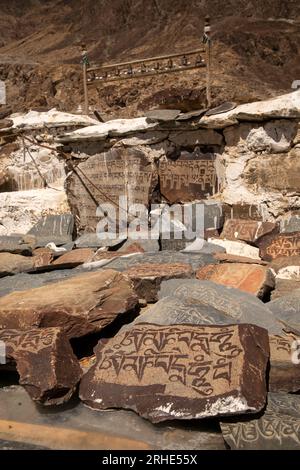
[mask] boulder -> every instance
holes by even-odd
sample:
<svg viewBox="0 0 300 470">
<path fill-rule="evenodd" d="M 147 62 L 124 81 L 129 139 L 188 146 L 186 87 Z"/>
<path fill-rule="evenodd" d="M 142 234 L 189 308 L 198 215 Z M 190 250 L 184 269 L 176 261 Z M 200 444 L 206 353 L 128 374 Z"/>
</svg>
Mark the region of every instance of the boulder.
<svg viewBox="0 0 300 470">
<path fill-rule="evenodd" d="M 159 299 L 169 296 L 173 296 L 185 301 L 187 299 L 196 303 L 202 303 L 213 307 L 228 316 L 235 323 L 251 323 L 267 329 L 270 334 L 282 334 L 282 329 L 281 325 L 277 320 L 272 312 L 263 302 L 253 295 L 230 287 L 220 285 L 210 281 L 201 281 L 196 279 L 184 280 L 174 280 L 163 281 L 158 296 Z"/>
<path fill-rule="evenodd" d="M 227 286 L 236 288 L 242 291 L 247 292 L 256 296 L 262 298 L 274 288 L 275 282 L 274 276 L 270 269 L 269 269 L 264 266 L 252 264 L 232 263 L 224 263 L 219 265 L 208 265 L 201 268 L 196 272 L 196 278 L 202 280 L 208 280 Z"/>
<path fill-rule="evenodd" d="M 138 300 L 133 290 L 132 285 L 128 278 L 120 273 L 110 270 L 82 274 L 71 278 L 51 283 L 44 286 L 23 291 L 14 292 L 0 298 L 0 329 L 9 328 L 27 330 L 32 328 L 61 327 L 69 338 L 78 337 L 94 332 L 100 331 L 119 316 L 134 309 L 137 305 Z"/>
<path fill-rule="evenodd" d="M 19 381 L 25 388 L 32 399 L 44 405 L 59 405 L 69 400 L 73 394 L 81 377 L 81 370 L 77 359 L 72 350 L 70 343 L 60 328 L 47 328 L 39 329 L 33 328 L 25 332 L 12 329 L 0 330 L 0 339 L 5 345 L 6 359 L 6 363 L 0 367 L 0 371 L 7 367 L 15 367 L 19 375 Z"/>
<path fill-rule="evenodd" d="M 266 409 L 262 415 L 251 418 L 235 419 L 222 420 L 220 424 L 224 439 L 229 447 L 233 450 L 293 450 L 300 450 L 300 397 L 297 395 L 292 395 L 284 393 L 269 393 L 268 396 Z"/>
<path fill-rule="evenodd" d="M 120 332 L 113 338 L 107 341 L 100 341 L 96 349 L 97 362 L 83 377 L 80 387 L 80 397 L 88 407 L 100 410 L 110 408 L 122 408 L 131 409 L 143 417 L 155 423 L 162 421 L 176 419 L 195 419 L 234 414 L 259 412 L 265 405 L 266 395 L 266 369 L 269 357 L 268 335 L 266 330 L 253 325 L 206 326 L 184 325 L 161 326 L 150 324 L 139 324 L 127 331 Z"/>
<path fill-rule="evenodd" d="M 147 302 L 153 302 L 157 301 L 157 294 L 160 288 L 160 285 L 163 280 L 174 279 L 185 279 L 193 277 L 193 270 L 191 265 L 182 263 L 166 264 L 151 264 L 141 264 L 131 267 L 124 273 L 132 280 L 136 294 L 141 299 L 143 299 Z"/>
</svg>

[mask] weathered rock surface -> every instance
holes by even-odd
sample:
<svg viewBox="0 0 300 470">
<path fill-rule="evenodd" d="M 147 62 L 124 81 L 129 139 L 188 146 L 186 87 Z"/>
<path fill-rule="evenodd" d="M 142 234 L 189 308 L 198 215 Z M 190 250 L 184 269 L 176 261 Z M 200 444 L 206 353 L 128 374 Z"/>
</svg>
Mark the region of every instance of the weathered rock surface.
<svg viewBox="0 0 300 470">
<path fill-rule="evenodd" d="M 280 230 L 282 233 L 299 232 L 300 232 L 300 214 L 293 214 L 291 215 L 286 217 L 280 221 Z"/>
<path fill-rule="evenodd" d="M 30 110 L 28 113 L 15 115 L 12 117 L 13 123 L 14 128 L 22 128 L 22 130 L 43 129 L 46 127 L 53 127 L 78 126 L 82 127 L 86 126 L 90 126 L 94 124 L 98 125 L 98 121 L 87 116 L 76 114 L 65 113 L 57 110 L 54 108 L 50 110 L 45 112 L 34 111 Z"/>
<path fill-rule="evenodd" d="M 82 248 L 80 249 L 76 249 L 62 255 L 53 262 L 52 265 L 59 266 L 64 265 L 68 265 L 69 267 L 73 266 L 77 266 L 84 263 L 89 261 L 93 259 L 94 252 L 92 249 L 88 248 Z"/>
<path fill-rule="evenodd" d="M 218 252 L 214 254 L 214 257 L 217 261 L 229 263 L 236 263 L 253 264 L 257 264 L 259 265 L 266 266 L 269 264 L 265 261 L 241 256 Z"/>
<path fill-rule="evenodd" d="M 258 239 L 267 234 L 276 230 L 276 224 L 269 222 L 264 222 L 252 220 L 233 219 L 226 220 L 221 234 L 221 238 L 229 240 L 238 240 L 255 243 Z"/>
<path fill-rule="evenodd" d="M 266 368 L 269 356 L 268 334 L 265 330 L 253 325 L 214 326 L 206 327 L 187 325 L 162 326 L 145 324 L 140 324 L 125 332 L 121 332 L 107 342 L 100 342 L 96 348 L 97 364 L 91 368 L 82 380 L 80 388 L 80 397 L 89 406 L 96 409 L 119 408 L 129 408 L 153 422 L 158 422 L 173 419 L 194 419 L 259 411 L 265 406 L 266 392 Z"/>
<path fill-rule="evenodd" d="M 10 236 L 0 236 L 0 252 L 7 252 L 15 254 L 27 255 L 31 254 L 36 242 L 35 238 L 30 236 L 22 235 L 12 235 Z"/>
<path fill-rule="evenodd" d="M 271 294 L 271 299 L 272 301 L 289 295 L 291 292 L 291 294 L 295 291 L 300 289 L 300 280 L 284 279 L 276 278 L 275 287 Z"/>
<path fill-rule="evenodd" d="M 74 227 L 74 219 L 72 214 L 64 214 L 60 215 L 50 215 L 42 218 L 30 229 L 28 233 L 36 237 L 36 247 L 43 247 L 52 242 L 56 245 L 59 246 L 72 242 L 72 235 Z"/>
<path fill-rule="evenodd" d="M 227 240 L 216 238 L 209 238 L 208 241 L 213 244 L 218 245 L 225 248 L 227 254 L 245 257 L 260 260 L 259 249 L 255 247 L 249 245 L 243 242 Z"/>
<path fill-rule="evenodd" d="M 0 330 L 0 340 L 4 342 L 6 354 L 6 364 L 0 367 L 0 371 L 4 368 L 12 365 L 16 367 L 20 377 L 20 384 L 24 385 L 31 398 L 36 401 L 45 405 L 58 405 L 69 400 L 76 388 L 81 376 L 81 370 L 78 362 L 73 352 L 69 341 L 63 333 L 60 328 L 50 328 L 36 329 L 34 328 L 26 332 L 18 330 Z"/>
<path fill-rule="evenodd" d="M 294 233 L 280 234 L 273 237 L 269 237 L 267 236 L 262 239 L 260 245 L 260 255 L 264 260 L 270 261 L 277 258 L 284 257 L 289 257 L 300 256 L 300 232 L 292 232 Z"/>
<path fill-rule="evenodd" d="M 205 129 L 197 129 L 199 130 L 186 131 L 170 132 L 168 139 L 179 147 L 188 148 L 194 147 L 198 145 L 208 145 L 213 146 L 211 145 L 221 146 L 223 143 L 223 136 L 219 133 L 211 129 L 203 130 Z"/>
<path fill-rule="evenodd" d="M 219 284 L 239 289 L 239 290 L 253 294 L 262 299 L 275 285 L 275 280 L 271 270 L 263 266 L 251 264 L 233 263 L 224 263 L 219 265 L 208 265 L 201 268 L 196 272 L 196 279 L 209 280 Z"/>
<path fill-rule="evenodd" d="M 163 280 L 174 279 L 185 279 L 193 277 L 193 270 L 190 264 L 176 263 L 174 264 L 140 264 L 132 267 L 125 271 L 126 275 L 132 280 L 134 287 L 136 293 L 140 299 L 144 299 L 148 302 L 153 302 L 157 301 L 157 294 L 160 288 L 160 285 Z"/>
<path fill-rule="evenodd" d="M 160 247 L 159 248 L 159 244 L 158 240 L 152 239 L 130 239 L 130 238 L 126 240 L 126 241 L 118 251 L 121 253 L 123 252 L 127 252 L 132 249 L 132 245 L 138 246 L 140 247 L 140 251 L 143 252 L 158 252 Z"/>
<path fill-rule="evenodd" d="M 270 361 L 269 384 L 269 391 L 274 392 L 287 392 L 285 393 L 298 392 L 300 389 L 300 359 L 299 355 L 300 351 L 300 339 L 292 335 L 276 336 L 270 335 Z"/>
<path fill-rule="evenodd" d="M 0 277 L 1 277 L 30 270 L 34 267 L 34 257 L 29 257 L 16 254 L 8 253 L 0 253 Z"/>
<path fill-rule="evenodd" d="M 284 393 L 268 393 L 268 403 L 265 411 L 263 414 L 252 419 L 247 418 L 241 419 L 227 420 L 220 423 L 224 439 L 231 449 L 260 450 L 300 450 L 300 397 L 297 395 L 292 395 Z"/>
<path fill-rule="evenodd" d="M 225 253 L 226 253 L 226 249 L 225 248 L 215 244 L 207 242 L 206 240 L 201 239 L 197 238 L 194 242 L 187 244 L 185 248 L 181 251 L 188 253 L 189 252 L 194 252 L 206 254 Z"/>
<path fill-rule="evenodd" d="M 267 305 L 277 319 L 284 325 L 284 329 L 288 332 L 290 332 L 300 336 L 300 290 L 296 290 L 287 295 L 271 301 Z"/>
<path fill-rule="evenodd" d="M 99 331 L 119 316 L 135 308 L 138 300 L 134 292 L 130 281 L 123 275 L 112 270 L 100 271 L 102 272 L 87 273 L 41 287 L 24 291 L 15 292 L 0 298 L 0 329 L 11 328 L 25 330 L 37 327 L 41 328 L 50 327 L 61 327 L 66 333 L 69 338 L 82 336 L 89 333 Z"/>
<path fill-rule="evenodd" d="M 202 303 L 211 306 L 220 311 L 237 323 L 249 323 L 257 325 L 267 329 L 272 334 L 281 334 L 282 330 L 281 326 L 269 308 L 253 295 L 234 288 L 223 286 L 210 281 L 202 281 L 195 279 L 189 280 L 171 280 L 162 282 L 160 291 L 158 295 L 159 299 L 169 296 L 173 296 L 185 301 L 187 299 Z"/>
<path fill-rule="evenodd" d="M 38 189 L 34 190 L 0 193 L 0 218 L 1 222 L 0 229 L 0 235 L 10 235 L 16 233 L 27 233 L 34 224 L 42 217 L 46 215 L 52 215 L 68 213 L 70 212 L 65 192 L 62 187 L 58 190 L 49 188 L 45 189 Z"/>
</svg>

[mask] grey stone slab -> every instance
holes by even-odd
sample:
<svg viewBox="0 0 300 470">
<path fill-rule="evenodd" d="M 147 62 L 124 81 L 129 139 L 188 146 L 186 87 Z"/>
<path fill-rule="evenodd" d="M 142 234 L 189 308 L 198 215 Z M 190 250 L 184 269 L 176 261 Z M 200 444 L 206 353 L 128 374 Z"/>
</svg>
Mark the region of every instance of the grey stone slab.
<svg viewBox="0 0 300 470">
<path fill-rule="evenodd" d="M 296 214 L 298 215 L 293 215 L 288 218 L 281 221 L 280 224 L 280 231 L 283 233 L 290 233 L 300 231 L 300 214 Z"/>
<path fill-rule="evenodd" d="M 157 294 L 159 299 L 172 295 L 181 299 L 192 299 L 199 302 L 213 307 L 231 318 L 234 322 L 243 323 L 248 323 L 257 325 L 267 329 L 271 334 L 281 334 L 282 330 L 281 326 L 270 309 L 257 298 L 254 295 L 243 292 L 237 289 L 216 284 L 210 281 L 203 281 L 191 279 L 192 280 L 171 280 L 162 282 L 160 292 Z"/>
<path fill-rule="evenodd" d="M 77 238 L 75 242 L 76 247 L 79 248 L 90 248 L 111 247 L 115 247 L 119 245 L 127 238 L 126 236 L 118 238 L 106 237 L 108 238 L 99 238 L 96 233 L 85 233 Z"/>
<path fill-rule="evenodd" d="M 300 288 L 287 295 L 271 301 L 267 305 L 270 310 L 277 319 L 284 325 L 284 329 L 294 333 L 300 336 Z"/>
<path fill-rule="evenodd" d="M 49 215 L 39 220 L 30 230 L 28 234 L 36 236 L 36 247 L 45 246 L 51 242 L 58 246 L 67 244 L 72 241 L 72 236 L 74 225 L 74 218 L 72 214 L 64 214 L 60 215 Z"/>
<path fill-rule="evenodd" d="M 233 102 L 225 102 L 217 107 L 213 108 L 206 112 L 205 116 L 209 116 L 225 113 L 232 110 L 236 108 L 237 104 Z"/>
<path fill-rule="evenodd" d="M 173 121 L 179 116 L 180 112 L 180 110 L 165 109 L 159 109 L 155 110 L 152 110 L 145 112 L 145 116 L 152 121 L 152 120 L 157 121 L 167 122 L 168 121 Z"/>
<path fill-rule="evenodd" d="M 283 393 L 269 393 L 266 410 L 262 414 L 252 418 L 246 417 L 240 417 L 233 419 L 222 420 L 220 424 L 224 439 L 231 449 L 252 450 L 300 450 L 300 396 Z"/>
<path fill-rule="evenodd" d="M 35 237 L 27 237 L 32 239 L 30 243 L 26 240 L 26 235 L 11 235 L 9 236 L 0 236 L 0 252 L 7 252 L 15 254 L 30 255 L 32 251 L 35 246 Z"/>
</svg>

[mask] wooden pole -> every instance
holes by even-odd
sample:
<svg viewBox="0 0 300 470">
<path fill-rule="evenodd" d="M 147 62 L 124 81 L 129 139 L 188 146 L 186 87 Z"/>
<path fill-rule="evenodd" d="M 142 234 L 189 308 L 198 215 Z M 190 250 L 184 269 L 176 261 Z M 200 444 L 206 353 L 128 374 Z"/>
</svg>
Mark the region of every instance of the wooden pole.
<svg viewBox="0 0 300 470">
<path fill-rule="evenodd" d="M 89 113 L 88 93 L 87 78 L 87 67 L 89 63 L 87 55 L 87 51 L 85 45 L 82 45 L 82 54 L 83 74 L 83 79 L 84 99 L 84 114 L 88 115 Z"/>
<path fill-rule="evenodd" d="M 211 109 L 211 54 L 211 35 L 210 18 L 208 15 L 205 19 L 204 34 L 206 45 L 206 93 L 207 107 Z"/>
</svg>

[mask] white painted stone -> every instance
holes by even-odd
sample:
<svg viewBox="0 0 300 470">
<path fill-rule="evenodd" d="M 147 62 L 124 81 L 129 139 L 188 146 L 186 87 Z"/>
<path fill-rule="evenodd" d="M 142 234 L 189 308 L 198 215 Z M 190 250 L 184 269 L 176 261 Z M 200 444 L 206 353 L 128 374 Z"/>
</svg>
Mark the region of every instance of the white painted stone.
<svg viewBox="0 0 300 470">
<path fill-rule="evenodd" d="M 100 122 L 97 120 L 84 115 L 78 115 L 59 111 L 54 108 L 46 112 L 30 111 L 25 114 L 15 114 L 10 117 L 13 121 L 13 128 L 32 129 L 37 129 L 45 127 L 61 127 L 74 125 L 75 126 L 87 126 L 96 125 Z"/>
<path fill-rule="evenodd" d="M 280 269 L 276 275 L 276 278 L 281 279 L 293 280 L 300 281 L 300 266 L 288 266 Z"/>
<path fill-rule="evenodd" d="M 259 251 L 259 249 L 245 243 L 240 242 L 221 239 L 215 238 L 210 238 L 209 237 L 208 242 L 225 248 L 227 254 L 235 255 L 260 260 Z"/>
</svg>

